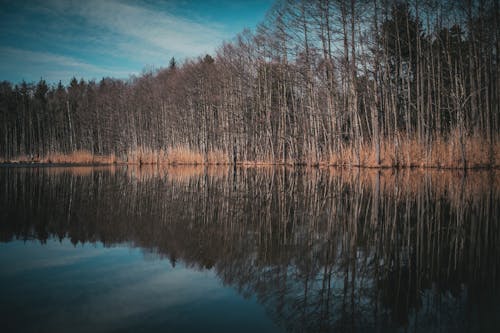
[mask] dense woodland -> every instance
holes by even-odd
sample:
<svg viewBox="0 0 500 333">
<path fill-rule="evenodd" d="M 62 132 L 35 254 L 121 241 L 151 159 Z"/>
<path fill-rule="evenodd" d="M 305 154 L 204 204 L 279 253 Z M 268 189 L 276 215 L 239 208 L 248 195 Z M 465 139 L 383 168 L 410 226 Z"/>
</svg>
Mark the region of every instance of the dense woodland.
<svg viewBox="0 0 500 333">
<path fill-rule="evenodd" d="M 263 22 L 253 31 L 244 31 L 218 48 L 216 54 L 178 62 L 173 58 L 167 67 L 124 80 L 105 78 L 98 82 L 73 79 L 68 86 L 47 84 L 44 80 L 34 83 L 0 83 L 0 156 L 5 160 L 57 161 L 56 156 L 85 152 L 91 156 L 109 156 L 111 161 L 150 163 L 171 163 L 189 161 L 204 163 L 240 163 L 247 162 L 408 166 L 466 167 L 499 165 L 500 91 L 500 13 L 498 0 L 457 1 L 425 0 L 398 1 L 384 0 L 327 0 L 305 1 L 284 0 L 276 2 Z M 184 161 L 180 152 L 196 157 Z"/>
</svg>

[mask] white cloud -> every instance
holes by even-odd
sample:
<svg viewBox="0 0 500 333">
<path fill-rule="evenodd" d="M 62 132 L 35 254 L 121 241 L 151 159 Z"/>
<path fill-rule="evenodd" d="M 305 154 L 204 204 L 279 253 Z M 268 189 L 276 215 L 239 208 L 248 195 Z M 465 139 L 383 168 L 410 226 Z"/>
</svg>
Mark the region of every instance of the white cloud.
<svg viewBox="0 0 500 333">
<path fill-rule="evenodd" d="M 186 11 L 181 14 L 175 12 L 169 3 L 121 0 L 36 0 L 21 5 L 23 9 L 4 26 L 0 25 L 2 33 L 11 33 L 10 41 L 5 40 L 0 46 L 0 79 L 8 79 L 18 81 L 22 78 L 30 81 L 37 80 L 41 77 L 52 82 L 60 80 L 67 81 L 74 76 L 89 79 L 99 79 L 104 76 L 126 78 L 130 75 L 139 73 L 145 67 L 157 68 L 168 64 L 169 59 L 173 56 L 177 58 L 191 57 L 213 52 L 222 41 L 231 37 L 226 27 L 216 23 L 204 21 Z M 30 22 L 29 17 L 40 18 Z"/>
<path fill-rule="evenodd" d="M 8 47 L 0 47 L 0 72 L 13 71 L 17 72 L 19 76 L 29 81 L 39 79 L 39 77 L 33 77 L 34 73 L 39 73 L 40 76 L 49 81 L 64 80 L 69 80 L 72 76 L 80 77 L 83 72 L 88 80 L 92 78 L 99 79 L 104 76 L 110 76 L 126 78 L 131 72 L 126 70 L 102 67 L 87 63 L 78 59 L 66 56 L 44 52 L 34 51 Z"/>
<path fill-rule="evenodd" d="M 128 46 L 121 50 L 129 52 L 133 55 L 137 53 L 141 54 L 143 47 L 154 53 L 167 55 L 172 54 L 184 56 L 194 56 L 213 51 L 218 44 L 223 40 L 230 37 L 221 25 L 209 22 L 198 22 L 192 19 L 175 15 L 164 10 L 160 11 L 147 7 L 116 0 L 106 1 L 95 0 L 81 1 L 69 1 L 53 0 L 44 3 L 60 14 L 71 14 L 81 17 L 90 25 L 97 28 L 90 32 L 105 35 L 110 33 L 117 36 L 117 46 Z"/>
</svg>

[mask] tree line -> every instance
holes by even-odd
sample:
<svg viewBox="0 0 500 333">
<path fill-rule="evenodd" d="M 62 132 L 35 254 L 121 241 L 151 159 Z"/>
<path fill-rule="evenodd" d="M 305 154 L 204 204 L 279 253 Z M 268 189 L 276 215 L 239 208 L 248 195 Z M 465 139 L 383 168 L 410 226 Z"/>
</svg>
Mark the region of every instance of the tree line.
<svg viewBox="0 0 500 333">
<path fill-rule="evenodd" d="M 49 85 L 42 79 L 37 83 L 0 83 L 0 156 L 7 160 L 22 156 L 33 159 L 56 153 L 89 152 L 93 155 L 113 155 L 130 162 L 134 152 L 168 152 L 180 147 L 198 153 L 206 163 L 210 152 L 220 152 L 220 163 L 253 162 L 315 164 L 461 166 L 498 166 L 500 113 L 499 104 L 500 71 L 499 62 L 500 34 L 500 10 L 497 0 L 458 1 L 422 0 L 401 1 L 397 0 L 279 0 L 272 7 L 264 20 L 253 32 L 246 30 L 218 48 L 216 54 L 183 61 L 180 65 L 172 58 L 168 67 L 122 80 L 104 77 L 100 82 L 72 79 L 69 85 Z"/>
</svg>

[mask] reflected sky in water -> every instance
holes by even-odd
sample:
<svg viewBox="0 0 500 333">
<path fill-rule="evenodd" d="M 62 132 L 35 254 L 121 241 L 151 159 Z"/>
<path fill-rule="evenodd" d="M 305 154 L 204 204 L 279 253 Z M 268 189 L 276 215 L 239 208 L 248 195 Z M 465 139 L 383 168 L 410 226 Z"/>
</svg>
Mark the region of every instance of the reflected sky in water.
<svg viewBox="0 0 500 333">
<path fill-rule="evenodd" d="M 500 270 L 500 193 L 498 172 L 475 172 L 464 175 L 459 172 L 381 171 L 294 169 L 236 169 L 192 167 L 187 168 L 123 167 L 89 168 L 4 168 L 0 169 L 0 315 L 6 331 L 74 331 L 307 332 L 356 331 L 369 332 L 403 331 L 422 332 L 496 332 L 500 326 L 499 276 Z"/>
<path fill-rule="evenodd" d="M 223 287 L 213 270 L 200 270 L 187 267 L 181 263 L 174 267 L 167 261 L 149 256 L 139 249 L 130 248 L 125 245 L 104 248 L 101 243 L 80 245 L 75 246 L 67 240 L 62 241 L 50 239 L 44 245 L 37 241 L 17 241 L 0 244 L 0 285 L 2 322 L 9 332 L 20 331 L 65 332 L 150 331 L 197 332 L 201 331 L 226 332 L 235 330 L 250 332 L 269 332 L 280 331 L 266 315 L 264 310 L 254 298 L 244 299 L 232 287 Z"/>
</svg>

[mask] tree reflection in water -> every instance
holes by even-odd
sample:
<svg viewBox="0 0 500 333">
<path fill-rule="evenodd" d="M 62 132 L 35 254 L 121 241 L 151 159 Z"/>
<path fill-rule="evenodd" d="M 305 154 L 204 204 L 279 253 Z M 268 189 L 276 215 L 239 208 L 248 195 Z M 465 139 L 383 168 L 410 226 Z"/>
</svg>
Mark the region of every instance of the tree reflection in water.
<svg viewBox="0 0 500 333">
<path fill-rule="evenodd" d="M 224 284 L 232 286 L 245 296 L 255 295 L 274 320 L 291 331 L 325 332 L 339 329 L 343 331 L 403 329 L 418 330 L 486 330 L 495 324 L 489 314 L 499 309 L 498 284 L 500 257 L 500 188 L 498 172 L 472 172 L 465 175 L 450 171 L 380 171 L 296 169 L 233 169 L 196 167 L 182 168 L 115 167 L 111 168 L 0 168 L 1 240 L 68 238 L 75 244 L 80 242 L 127 243 L 169 260 L 174 265 L 179 260 L 196 269 L 214 269 Z"/>
</svg>

